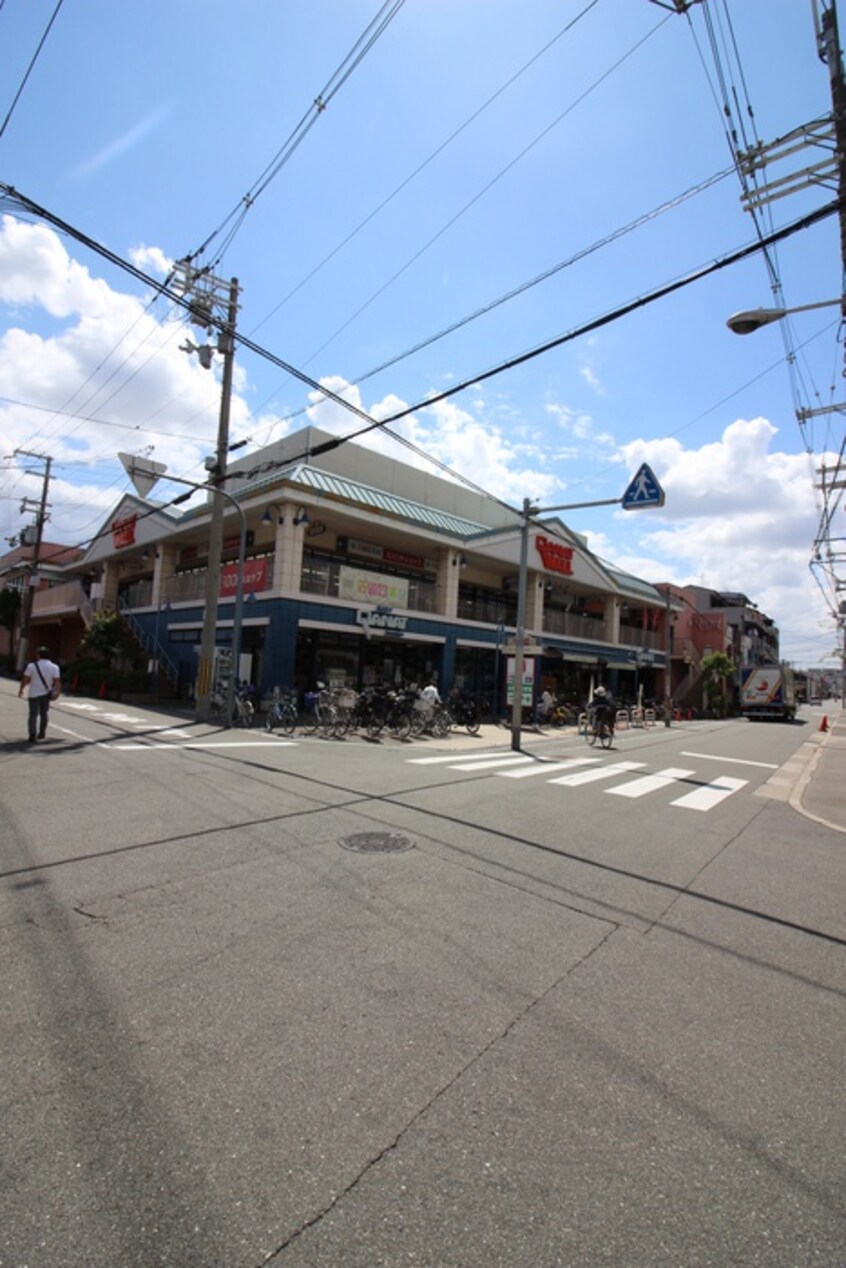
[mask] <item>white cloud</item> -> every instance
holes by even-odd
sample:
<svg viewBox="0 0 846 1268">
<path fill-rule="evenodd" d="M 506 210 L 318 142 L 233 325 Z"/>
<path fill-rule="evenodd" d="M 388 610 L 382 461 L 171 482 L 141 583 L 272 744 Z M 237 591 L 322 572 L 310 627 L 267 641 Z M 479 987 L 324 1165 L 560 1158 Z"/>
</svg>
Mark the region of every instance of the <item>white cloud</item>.
<svg viewBox="0 0 846 1268">
<path fill-rule="evenodd" d="M 6 453 L 21 447 L 51 456 L 54 477 L 50 490 L 54 527 L 67 542 L 91 520 L 91 507 L 114 502 L 127 481 L 115 457 L 118 451 L 137 452 L 153 444 L 156 460 L 165 462 L 174 474 L 204 480 L 202 458 L 214 448 L 221 391 L 215 374 L 202 369 L 178 349 L 185 327 L 146 308 L 144 299 L 117 291 L 70 258 L 62 241 L 52 230 L 6 217 L 0 222 L 0 302 L 11 317 L 0 339 L 0 421 Z M 15 497 L 30 490 L 25 477 L 6 475 L 2 531 L 18 531 L 19 515 Z M 237 395 L 232 401 L 232 430 L 243 427 L 249 411 Z"/>
<path fill-rule="evenodd" d="M 615 530 L 601 536 L 588 534 L 592 548 L 622 567 L 652 582 L 667 581 L 742 592 L 780 627 L 784 657 L 805 660 L 808 640 L 812 638 L 822 654 L 827 654 L 832 620 L 823 596 L 809 569 L 809 559 L 819 520 L 812 466 L 807 454 L 790 454 L 773 448 L 778 431 L 767 419 L 737 420 L 726 428 L 719 440 L 688 450 L 676 439 L 637 441 L 622 448 L 630 469 L 647 460 L 666 491 L 666 505 L 661 511 L 621 512 L 615 517 Z"/>
<path fill-rule="evenodd" d="M 407 440 L 477 486 L 514 506 L 520 506 L 525 496 L 546 500 L 563 487 L 561 477 L 546 465 L 547 453 L 540 441 L 521 436 L 518 441 L 506 436 L 502 429 L 451 401 L 439 401 L 420 413 L 410 415 L 389 427 Z M 368 406 L 362 400 L 360 389 L 337 375 L 320 380 L 328 389 L 376 419 L 386 418 L 405 409 L 408 403 L 391 394 Z M 335 402 L 312 392 L 308 418 L 314 425 L 333 434 L 347 435 L 358 429 L 356 417 Z M 442 470 L 413 454 L 384 431 L 376 429 L 359 438 L 359 442 L 395 458 L 444 474 Z M 484 402 L 473 401 L 474 408 L 483 410 Z"/>
</svg>

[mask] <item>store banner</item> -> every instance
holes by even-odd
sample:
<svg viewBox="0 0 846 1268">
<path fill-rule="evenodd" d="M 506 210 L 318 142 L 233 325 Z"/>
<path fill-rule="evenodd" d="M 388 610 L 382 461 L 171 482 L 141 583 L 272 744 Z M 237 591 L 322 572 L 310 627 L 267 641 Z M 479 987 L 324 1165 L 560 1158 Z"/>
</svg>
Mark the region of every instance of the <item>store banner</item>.
<svg viewBox="0 0 846 1268">
<path fill-rule="evenodd" d="M 339 598 L 357 603 L 369 603 L 394 607 L 408 608 L 409 584 L 407 579 L 341 566 L 339 573 Z"/>
<path fill-rule="evenodd" d="M 245 560 L 243 578 L 243 594 L 262 591 L 266 588 L 267 574 L 267 557 L 262 557 L 255 559 Z M 221 567 L 219 593 L 221 597 L 235 597 L 237 592 L 238 563 L 229 563 Z"/>
</svg>

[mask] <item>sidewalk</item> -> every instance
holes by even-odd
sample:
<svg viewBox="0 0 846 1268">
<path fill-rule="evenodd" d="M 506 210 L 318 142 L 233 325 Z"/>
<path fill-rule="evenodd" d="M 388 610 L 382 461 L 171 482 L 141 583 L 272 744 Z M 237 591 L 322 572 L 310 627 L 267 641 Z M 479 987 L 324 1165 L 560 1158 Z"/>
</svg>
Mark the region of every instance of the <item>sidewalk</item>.
<svg viewBox="0 0 846 1268">
<path fill-rule="evenodd" d="M 802 750 L 811 749 L 811 755 L 790 798 L 791 805 L 806 816 L 841 832 L 846 832 L 846 788 L 843 783 L 846 770 L 846 713 L 841 708 L 836 714 L 825 715 L 827 730 L 818 731 L 802 746 Z"/>
</svg>

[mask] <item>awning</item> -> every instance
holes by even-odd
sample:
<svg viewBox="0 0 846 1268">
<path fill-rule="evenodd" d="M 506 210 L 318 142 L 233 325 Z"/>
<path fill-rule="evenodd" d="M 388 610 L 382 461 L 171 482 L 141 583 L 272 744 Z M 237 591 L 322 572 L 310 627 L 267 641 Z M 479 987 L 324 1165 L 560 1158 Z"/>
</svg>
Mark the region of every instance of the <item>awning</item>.
<svg viewBox="0 0 846 1268">
<path fill-rule="evenodd" d="M 575 662 L 581 664 L 587 664 L 594 665 L 599 663 L 599 657 L 592 655 L 564 651 L 560 652 L 561 658 L 567 661 Z"/>
</svg>

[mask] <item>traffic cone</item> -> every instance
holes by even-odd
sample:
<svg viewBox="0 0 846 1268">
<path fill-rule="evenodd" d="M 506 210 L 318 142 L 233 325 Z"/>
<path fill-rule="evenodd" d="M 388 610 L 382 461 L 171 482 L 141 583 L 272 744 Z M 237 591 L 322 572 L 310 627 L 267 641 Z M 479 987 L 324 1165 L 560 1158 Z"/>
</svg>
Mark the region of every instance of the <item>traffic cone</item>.
<svg viewBox="0 0 846 1268">
<path fill-rule="evenodd" d="M 105 699 L 107 694 L 106 680 L 102 680 L 100 686 L 99 685 L 98 696 L 101 699 Z"/>
<path fill-rule="evenodd" d="M 827 715 L 823 715 L 820 726 L 819 728 L 820 732 L 828 732 L 828 722 Z"/>
</svg>

